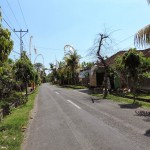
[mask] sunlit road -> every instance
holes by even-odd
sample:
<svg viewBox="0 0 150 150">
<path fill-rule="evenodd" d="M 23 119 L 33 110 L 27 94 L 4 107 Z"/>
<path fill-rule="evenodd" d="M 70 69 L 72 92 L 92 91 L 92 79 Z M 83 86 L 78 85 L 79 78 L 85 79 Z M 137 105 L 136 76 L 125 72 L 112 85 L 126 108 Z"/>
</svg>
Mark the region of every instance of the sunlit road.
<svg viewBox="0 0 150 150">
<path fill-rule="evenodd" d="M 100 100 L 94 103 L 91 102 L 90 96 L 78 90 L 73 90 L 69 89 L 59 88 L 55 86 L 47 84 L 43 84 L 40 89 L 36 104 L 36 108 L 33 113 L 35 114 L 27 132 L 27 138 L 23 147 L 24 150 L 150 150 L 150 137 L 145 136 L 144 134 L 146 130 L 150 129 L 150 118 L 141 117 L 135 115 L 135 109 L 122 108 L 116 103 L 106 100 Z"/>
</svg>

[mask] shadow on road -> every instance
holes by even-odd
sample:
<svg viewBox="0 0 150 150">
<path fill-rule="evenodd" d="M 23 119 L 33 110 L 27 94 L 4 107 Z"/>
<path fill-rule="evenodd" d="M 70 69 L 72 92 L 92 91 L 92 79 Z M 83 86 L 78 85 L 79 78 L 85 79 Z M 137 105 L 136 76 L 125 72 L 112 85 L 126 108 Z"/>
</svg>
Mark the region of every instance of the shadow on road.
<svg viewBox="0 0 150 150">
<path fill-rule="evenodd" d="M 143 120 L 146 122 L 150 122 L 150 112 L 141 110 L 139 111 L 136 110 L 136 112 L 135 110 L 136 116 L 145 117 Z"/>
<path fill-rule="evenodd" d="M 120 108 L 125 109 L 136 109 L 142 106 L 140 105 L 142 104 L 135 103 L 137 104 L 119 104 Z"/>
<path fill-rule="evenodd" d="M 139 111 L 135 111 L 135 112 L 137 116 L 141 116 L 150 117 L 150 112 L 141 110 Z"/>
<path fill-rule="evenodd" d="M 143 119 L 145 122 L 150 122 L 150 116 Z"/>
<path fill-rule="evenodd" d="M 88 94 L 92 94 L 93 92 L 91 90 L 87 89 L 78 89 L 78 91 L 84 93 Z"/>
<path fill-rule="evenodd" d="M 93 103 L 100 103 L 101 101 L 101 99 L 95 97 L 91 97 L 92 104 Z"/>
<path fill-rule="evenodd" d="M 144 135 L 148 137 L 150 137 L 150 129 L 146 131 Z"/>
</svg>

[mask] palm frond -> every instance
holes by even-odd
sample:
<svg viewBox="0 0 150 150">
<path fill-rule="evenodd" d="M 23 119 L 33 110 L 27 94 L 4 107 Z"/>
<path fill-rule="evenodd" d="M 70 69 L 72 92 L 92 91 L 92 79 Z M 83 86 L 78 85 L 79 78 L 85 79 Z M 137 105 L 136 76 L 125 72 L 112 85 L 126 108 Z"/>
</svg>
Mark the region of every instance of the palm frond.
<svg viewBox="0 0 150 150">
<path fill-rule="evenodd" d="M 150 4 L 150 0 L 147 0 L 148 4 Z"/>
<path fill-rule="evenodd" d="M 145 46 L 150 45 L 150 25 L 147 25 L 147 26 L 143 28 L 137 32 L 134 38 L 134 42 L 136 46 L 140 46 L 144 47 Z"/>
</svg>

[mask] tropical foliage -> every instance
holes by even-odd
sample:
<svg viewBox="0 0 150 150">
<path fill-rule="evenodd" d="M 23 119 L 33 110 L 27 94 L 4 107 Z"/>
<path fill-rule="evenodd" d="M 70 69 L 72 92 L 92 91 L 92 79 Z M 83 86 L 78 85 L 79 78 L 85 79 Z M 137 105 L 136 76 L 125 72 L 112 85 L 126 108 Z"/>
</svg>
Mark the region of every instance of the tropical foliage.
<svg viewBox="0 0 150 150">
<path fill-rule="evenodd" d="M 91 68 L 94 64 L 93 62 L 85 62 L 85 61 L 81 63 L 81 69 Z"/>
<path fill-rule="evenodd" d="M 21 58 L 15 62 L 15 63 L 14 67 L 13 67 L 16 79 L 16 81 L 22 81 L 22 83 L 25 83 L 26 87 L 26 95 L 27 93 L 27 89 L 29 82 L 34 80 L 35 73 L 34 70 L 33 66 L 26 54 L 27 53 L 23 52 Z"/>
<path fill-rule="evenodd" d="M 149 58 L 144 57 L 143 54 L 135 49 L 129 49 L 128 51 L 121 56 L 119 56 L 116 60 L 116 62 L 114 70 L 115 70 L 124 78 L 121 80 L 124 80 L 129 88 L 131 88 L 131 92 L 133 93 L 134 99 L 135 100 L 137 93 L 137 89 L 140 88 L 140 83 L 142 79 L 149 76 L 149 71 L 148 73 L 150 66 L 150 62 Z"/>
<path fill-rule="evenodd" d="M 14 76 L 12 68 L 13 66 L 13 61 L 9 60 L 6 61 L 6 63 L 5 61 L 1 67 L 0 76 L 0 99 L 3 99 L 8 97 L 12 94 L 12 90 L 14 82 Z"/>
<path fill-rule="evenodd" d="M 36 74 L 36 78 L 37 80 L 38 78 L 37 83 L 43 82 L 41 83 L 45 83 L 47 79 L 46 80 L 46 75 L 45 70 L 46 70 L 48 69 L 44 68 L 43 64 L 38 62 L 39 63 L 36 63 L 35 62 L 34 67 L 36 71 L 37 76 Z"/>
<path fill-rule="evenodd" d="M 4 99 L 5 99 L 10 96 L 11 92 L 12 92 L 13 76 L 12 68 L 13 62 L 12 60 L 8 59 L 8 57 L 13 47 L 13 42 L 10 37 L 11 35 L 9 31 L 7 30 L 9 29 L 3 29 L 0 25 L 0 102 Z"/>
<path fill-rule="evenodd" d="M 150 24 L 141 29 L 137 32 L 134 39 L 135 43 L 135 45 L 144 47 L 145 46 L 150 45 Z M 148 4 L 150 4 L 150 0 L 147 0 Z"/>
<path fill-rule="evenodd" d="M 150 44 L 150 25 L 148 25 L 138 31 L 135 36 L 134 41 L 135 41 L 135 45 L 145 47 Z"/>
<path fill-rule="evenodd" d="M 77 70 L 79 67 L 79 61 L 81 57 L 82 56 L 78 55 L 76 50 L 72 51 L 69 51 L 68 54 L 67 52 L 64 58 L 65 62 L 66 62 L 66 66 L 70 71 L 70 76 L 71 82 L 72 84 L 76 84 L 76 79 L 78 75 Z"/>
<path fill-rule="evenodd" d="M 13 47 L 13 42 L 10 38 L 11 34 L 8 29 L 3 29 L 1 26 L 0 29 L 0 62 L 5 62 L 7 59 Z"/>
<path fill-rule="evenodd" d="M 64 59 L 63 57 L 63 61 L 58 62 L 57 60 L 56 64 L 57 65 L 55 65 L 51 63 L 50 64 L 50 68 L 51 72 L 50 79 L 53 83 L 56 82 L 58 82 L 60 84 L 76 84 L 78 81 L 78 77 L 79 67 L 80 69 L 79 61 L 81 57 L 82 56 L 78 55 L 76 50 L 72 51 L 68 51 L 70 52 L 66 53 Z"/>
</svg>

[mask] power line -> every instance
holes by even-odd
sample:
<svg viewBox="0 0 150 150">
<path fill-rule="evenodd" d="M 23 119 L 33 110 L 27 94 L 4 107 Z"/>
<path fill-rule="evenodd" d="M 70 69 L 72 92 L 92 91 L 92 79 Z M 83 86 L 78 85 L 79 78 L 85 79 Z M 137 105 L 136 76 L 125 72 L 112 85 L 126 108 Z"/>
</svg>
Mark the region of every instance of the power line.
<svg viewBox="0 0 150 150">
<path fill-rule="evenodd" d="M 114 45 L 115 46 L 119 45 L 119 44 L 124 42 L 125 41 L 126 41 L 135 35 L 132 35 L 122 40 Z"/>
<path fill-rule="evenodd" d="M 26 26 L 26 28 L 28 28 L 24 15 L 21 7 L 20 2 L 21 1 L 17 0 L 19 7 L 21 11 L 21 13 L 23 17 L 24 22 Z"/>
<path fill-rule="evenodd" d="M 3 20 L 11 30 L 17 37 L 20 41 L 20 38 L 16 33 L 14 30 L 4 18 L 2 18 Z M 25 40 L 25 41 L 27 45 L 26 38 Z M 22 40 L 22 44 L 25 44 L 23 42 Z M 24 46 L 25 48 L 25 45 Z"/>
<path fill-rule="evenodd" d="M 16 34 L 12 28 L 4 18 L 2 18 L 3 20 L 13 32 L 18 38 L 19 39 L 20 39 L 18 35 Z M 13 52 L 20 55 L 21 54 L 13 50 L 11 51 Z M 17 42 L 16 41 L 16 43 L 17 43 Z"/>
<path fill-rule="evenodd" d="M 11 22 L 9 18 L 7 16 L 3 9 L 1 8 L 2 11 L 5 16 L 9 22 L 9 25 L 10 23 L 13 28 L 14 28 L 14 27 Z M 3 18 L 3 17 L 2 16 L 2 18 Z"/>
<path fill-rule="evenodd" d="M 9 0 L 6 0 L 7 3 L 9 8 L 10 8 L 11 11 L 19 27 L 21 28 L 21 27 L 13 11 L 8 1 Z"/>
<path fill-rule="evenodd" d="M 20 39 L 18 35 L 16 34 L 12 28 L 4 18 L 2 18 L 3 20 L 7 25 L 15 34 L 19 39 Z"/>
<path fill-rule="evenodd" d="M 11 51 L 19 55 L 21 54 L 13 50 Z"/>
<path fill-rule="evenodd" d="M 23 17 L 24 22 L 27 28 L 27 22 L 26 24 L 25 18 L 23 14 L 23 12 L 21 6 L 19 2 L 19 0 L 18 0 L 18 4 Z M 9 7 L 15 18 L 18 24 L 19 24 L 18 21 L 14 13 L 13 12 L 13 11 L 9 3 L 8 4 L 8 0 L 7 1 L 7 3 Z M 7 20 L 9 20 L 9 23 L 10 21 L 9 18 L 7 17 L 5 13 L 3 14 L 6 16 Z M 24 38 L 26 45 L 28 45 L 26 39 L 27 38 Z M 19 39 L 20 39 L 18 35 L 13 31 L 17 36 Z M 12 27 L 12 24 L 10 23 L 11 25 Z M 4 10 L 3 11 L 4 13 Z M 10 28 L 10 25 L 9 26 Z M 19 26 L 20 26 L 21 25 L 19 25 Z M 13 26 L 13 28 L 14 28 L 14 27 Z M 11 29 L 12 31 L 12 28 Z M 25 48 L 25 45 L 24 46 Z"/>
<path fill-rule="evenodd" d="M 24 14 L 19 0 L 17 0 L 21 13 L 26 27 L 27 29 L 28 27 Z M 25 37 L 24 38 L 26 45 L 23 43 L 25 49 L 27 50 L 26 47 L 27 44 L 28 46 L 27 41 Z"/>
<path fill-rule="evenodd" d="M 2 19 L 13 32 L 13 29 L 12 28 L 4 18 L 2 18 Z"/>
</svg>

